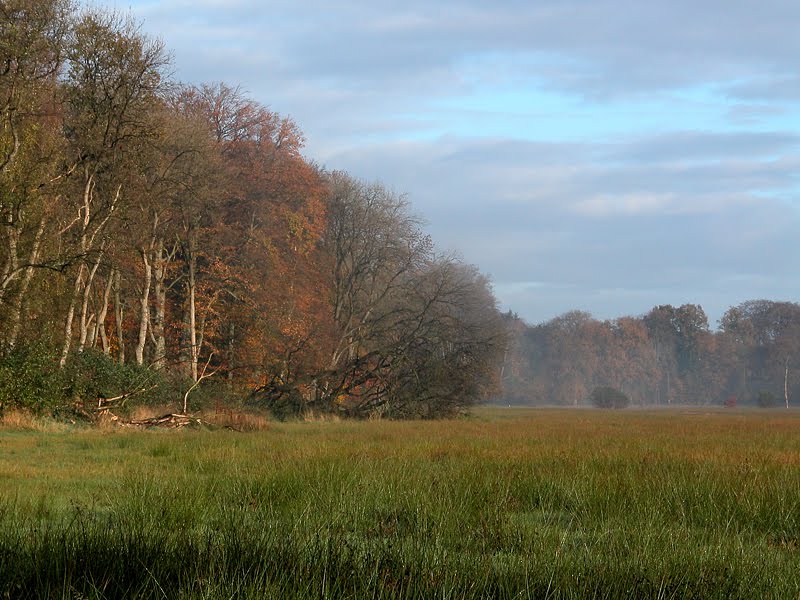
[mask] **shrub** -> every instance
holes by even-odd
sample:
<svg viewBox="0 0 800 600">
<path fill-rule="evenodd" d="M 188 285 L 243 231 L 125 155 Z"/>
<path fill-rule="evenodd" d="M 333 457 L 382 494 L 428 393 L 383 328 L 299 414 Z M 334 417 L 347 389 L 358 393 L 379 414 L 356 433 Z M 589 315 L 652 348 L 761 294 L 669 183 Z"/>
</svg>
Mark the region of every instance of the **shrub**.
<svg viewBox="0 0 800 600">
<path fill-rule="evenodd" d="M 43 344 L 30 344 L 17 347 L 14 351 L 0 358 L 0 411 L 7 409 L 23 409 L 38 413 L 46 412 L 55 407 L 63 400 L 57 358 L 54 353 Z"/>
<path fill-rule="evenodd" d="M 148 403 L 157 399 L 163 401 L 164 388 L 169 387 L 162 373 L 144 366 L 121 364 L 97 349 L 86 349 L 81 352 L 73 353 L 60 373 L 61 377 L 64 401 L 95 401 L 99 398 L 112 398 L 125 394 L 136 393 L 133 397 L 137 403 Z"/>
<path fill-rule="evenodd" d="M 762 391 L 756 396 L 756 401 L 759 407 L 764 408 L 769 408 L 774 407 L 778 404 L 778 399 L 776 395 L 770 392 L 766 391 Z"/>
<path fill-rule="evenodd" d="M 123 417 L 129 410 L 139 406 L 170 406 L 174 411 L 182 408 L 184 395 L 192 386 L 192 381 L 176 371 L 160 370 L 132 364 L 121 364 L 97 349 L 90 348 L 70 354 L 63 369 L 59 367 L 59 354 L 43 344 L 35 343 L 19 347 L 5 356 L 0 356 L 0 415 L 5 411 L 23 410 L 36 415 L 48 415 L 71 420 L 88 418 L 86 409 L 96 407 L 99 399 L 116 399 L 114 411 Z M 191 411 L 223 407 L 241 406 L 241 390 L 232 387 L 223 378 L 212 378 L 193 389 L 188 400 Z"/>
<path fill-rule="evenodd" d="M 617 409 L 626 408 L 630 403 L 630 398 L 621 391 L 611 387 L 605 386 L 594 388 L 590 396 L 591 401 L 597 408 L 610 408 Z"/>
<path fill-rule="evenodd" d="M 41 344 L 31 344 L 17 348 L 12 352 L 0 358 L 0 411 L 21 409 L 37 414 L 65 415 L 74 409 L 76 404 L 96 403 L 99 398 L 112 398 L 131 393 L 130 404 L 145 404 L 168 401 L 179 402 L 187 385 L 182 381 L 146 367 L 127 364 L 123 366 L 97 349 L 88 349 L 70 355 L 63 369 L 59 368 L 59 358 L 54 351 Z"/>
</svg>

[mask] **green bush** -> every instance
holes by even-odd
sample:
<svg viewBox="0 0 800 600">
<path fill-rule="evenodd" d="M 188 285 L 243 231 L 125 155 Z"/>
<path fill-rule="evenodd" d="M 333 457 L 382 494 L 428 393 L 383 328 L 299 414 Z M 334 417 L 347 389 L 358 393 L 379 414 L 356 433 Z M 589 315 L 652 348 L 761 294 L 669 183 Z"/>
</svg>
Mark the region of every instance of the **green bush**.
<svg viewBox="0 0 800 600">
<path fill-rule="evenodd" d="M 769 408 L 774 407 L 778 404 L 778 399 L 776 395 L 770 392 L 766 391 L 761 391 L 756 398 L 756 402 L 759 407 L 764 408 Z"/>
<path fill-rule="evenodd" d="M 621 409 L 630 406 L 630 398 L 621 391 L 611 387 L 605 386 L 594 388 L 591 394 L 590 398 L 594 406 L 601 408 Z"/>
<path fill-rule="evenodd" d="M 88 349 L 70 354 L 64 368 L 59 368 L 59 357 L 56 352 L 42 344 L 32 344 L 17 348 L 12 352 L 0 358 L 0 413 L 5 409 L 23 409 L 35 413 L 74 417 L 75 409 L 85 416 L 83 409 L 96 406 L 99 399 L 119 398 L 114 412 L 139 405 L 169 405 L 178 410 L 182 405 L 185 392 L 193 383 L 181 374 L 167 370 L 158 371 L 144 366 L 120 363 L 96 349 Z M 210 378 L 194 389 L 189 396 L 189 409 L 193 411 L 222 405 L 230 406 L 242 403 L 240 395 L 221 378 Z"/>
<path fill-rule="evenodd" d="M 18 347 L 12 352 L 0 358 L 0 409 L 21 408 L 37 413 L 47 412 L 63 401 L 57 358 L 51 349 L 42 344 L 31 344 Z"/>
<path fill-rule="evenodd" d="M 96 402 L 99 398 L 108 399 L 130 394 L 129 401 L 136 404 L 147 404 L 177 401 L 181 382 L 175 381 L 163 372 L 151 369 L 145 366 L 119 363 L 96 349 L 87 349 L 81 352 L 70 355 L 65 366 L 61 371 L 62 386 L 65 401 Z"/>
<path fill-rule="evenodd" d="M 32 344 L 17 348 L 12 352 L 0 358 L 0 410 L 15 408 L 27 410 L 37 414 L 54 414 L 63 412 L 63 408 L 72 408 L 76 404 L 95 404 L 100 398 L 107 399 L 130 394 L 129 402 L 133 404 L 179 402 L 187 386 L 183 380 L 142 366 L 121 364 L 95 349 L 89 349 L 71 354 L 63 368 L 59 368 L 59 358 L 54 351 L 41 344 Z"/>
</svg>

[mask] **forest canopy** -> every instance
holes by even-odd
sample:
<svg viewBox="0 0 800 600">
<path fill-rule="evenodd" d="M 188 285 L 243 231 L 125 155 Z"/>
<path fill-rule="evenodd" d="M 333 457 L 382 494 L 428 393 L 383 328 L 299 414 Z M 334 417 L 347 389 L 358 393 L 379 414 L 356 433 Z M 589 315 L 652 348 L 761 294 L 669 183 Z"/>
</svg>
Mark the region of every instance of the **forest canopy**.
<svg viewBox="0 0 800 600">
<path fill-rule="evenodd" d="M 286 417 L 310 410 L 350 416 L 431 417 L 451 414 L 496 392 L 507 332 L 487 278 L 454 256 L 440 254 L 403 196 L 340 172 L 328 172 L 302 155 L 304 136 L 298 124 L 251 99 L 237 87 L 223 83 L 185 85 L 170 79 L 168 53 L 160 41 L 144 36 L 134 18 L 93 9 L 77 10 L 68 0 L 6 0 L 0 4 L 0 213 L 0 408 L 20 407 L 46 411 L 105 398 L 184 400 L 197 384 L 214 384 L 217 397 L 241 398 Z"/>
</svg>

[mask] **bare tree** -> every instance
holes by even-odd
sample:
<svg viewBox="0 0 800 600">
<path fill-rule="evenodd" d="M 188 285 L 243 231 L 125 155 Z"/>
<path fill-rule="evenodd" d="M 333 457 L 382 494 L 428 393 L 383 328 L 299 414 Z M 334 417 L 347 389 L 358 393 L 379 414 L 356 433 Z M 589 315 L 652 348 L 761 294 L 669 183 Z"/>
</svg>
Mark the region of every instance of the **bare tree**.
<svg viewBox="0 0 800 600">
<path fill-rule="evenodd" d="M 483 398 L 496 380 L 506 340 L 505 329 L 486 278 L 453 257 L 436 257 L 430 239 L 422 232 L 420 220 L 411 214 L 405 199 L 376 184 L 367 185 L 338 172 L 330 177 L 329 218 L 326 246 L 330 259 L 331 312 L 330 357 L 326 370 L 296 378 L 288 365 L 259 390 L 256 397 L 280 412 L 294 412 L 310 409 L 339 412 L 351 416 L 375 415 L 432 417 L 447 414 Z"/>
</svg>

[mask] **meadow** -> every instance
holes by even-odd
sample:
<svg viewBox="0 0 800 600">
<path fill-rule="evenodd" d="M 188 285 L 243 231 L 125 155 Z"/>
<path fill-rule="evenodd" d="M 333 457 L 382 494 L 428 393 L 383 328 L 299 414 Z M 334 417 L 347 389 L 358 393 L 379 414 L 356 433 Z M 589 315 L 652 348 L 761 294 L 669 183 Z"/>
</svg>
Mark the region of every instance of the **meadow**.
<svg viewBox="0 0 800 600">
<path fill-rule="evenodd" d="M 800 411 L 640 411 L 481 409 L 468 417 L 451 421 L 270 423 L 263 431 L 247 433 L 226 430 L 152 431 L 0 428 L 0 596 L 8 598 L 696 598 L 800 598 Z"/>
</svg>

